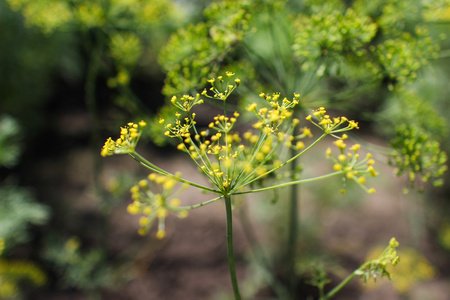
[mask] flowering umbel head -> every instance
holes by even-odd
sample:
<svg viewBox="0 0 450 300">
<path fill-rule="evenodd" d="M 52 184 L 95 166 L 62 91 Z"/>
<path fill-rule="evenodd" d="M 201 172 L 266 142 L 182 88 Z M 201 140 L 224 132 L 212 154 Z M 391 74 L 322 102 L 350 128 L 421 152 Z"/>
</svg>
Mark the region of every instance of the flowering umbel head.
<svg viewBox="0 0 450 300">
<path fill-rule="evenodd" d="M 378 258 L 369 261 L 362 265 L 356 272 L 357 275 L 361 276 L 365 283 L 372 278 L 376 281 L 378 277 L 386 277 L 391 280 L 391 275 L 387 269 L 389 265 L 396 266 L 400 259 L 397 253 L 397 248 L 399 245 L 398 241 L 394 238 L 391 238 L 389 244 Z"/>
<path fill-rule="evenodd" d="M 177 181 L 171 178 L 153 173 L 151 173 L 147 179 L 143 179 L 133 186 L 130 190 L 133 203 L 128 205 L 127 210 L 132 215 L 140 214 L 144 215 L 139 220 L 140 226 L 139 233 L 143 235 L 149 231 L 155 219 L 158 219 L 158 223 L 156 237 L 160 239 L 164 238 L 166 234 L 165 227 L 165 220 L 171 211 L 176 213 L 178 217 L 183 218 L 187 216 L 188 212 L 179 207 L 181 201 L 177 198 L 177 194 L 182 191 L 185 187 L 175 188 L 178 186 Z"/>
<path fill-rule="evenodd" d="M 266 101 L 263 105 L 251 104 L 247 110 L 253 113 L 257 119 L 252 128 L 243 133 L 234 130 L 240 115 L 237 111 L 232 114 L 223 114 L 215 116 L 206 129 L 202 130 L 196 127 L 195 114 L 185 109 L 200 99 L 184 96 L 180 99 L 173 97 L 172 103 L 184 112 L 176 113 L 176 122 L 168 124 L 161 118 L 160 123 L 166 127 L 165 135 L 179 139 L 178 149 L 189 154 L 203 173 L 220 192 L 224 194 L 232 193 L 263 177 L 282 166 L 283 162 L 278 159 L 278 155 L 282 147 L 292 148 L 296 150 L 304 149 L 305 145 L 299 140 L 311 136 L 311 131 L 307 128 L 301 128 L 299 135 L 294 135 L 295 129 L 300 120 L 292 118 L 293 114 L 292 109 L 298 102 L 299 95 L 295 94 L 293 99 L 281 98 L 279 94 L 267 95 L 263 93 L 259 95 Z M 239 79 L 234 79 L 234 84 L 230 84 L 233 73 L 227 72 L 225 75 L 209 80 L 212 86 L 211 91 L 215 94 L 211 97 L 206 90 L 201 94 L 208 98 L 225 101 L 240 83 Z M 187 114 L 186 118 L 180 114 Z"/>
<path fill-rule="evenodd" d="M 337 133 L 348 131 L 354 129 L 359 129 L 358 123 L 352 120 L 348 120 L 345 116 L 332 118 L 326 113 L 325 107 L 321 107 L 315 111 L 314 111 L 312 115 L 309 115 L 305 118 L 312 123 L 317 127 L 321 129 L 327 134 L 333 135 Z"/>
<path fill-rule="evenodd" d="M 421 190 L 421 184 L 431 181 L 434 186 L 443 186 L 443 176 L 447 169 L 447 154 L 441 150 L 438 142 L 429 139 L 429 135 L 418 127 L 402 125 L 397 128 L 396 137 L 391 144 L 394 150 L 390 157 L 389 164 L 396 167 L 396 174 L 399 176 L 405 174 L 409 177 L 410 185 L 413 189 L 417 184 Z"/>
<path fill-rule="evenodd" d="M 101 156 L 107 156 L 117 154 L 123 154 L 134 153 L 137 144 L 141 135 L 141 129 L 146 126 L 146 122 L 141 121 L 137 124 L 129 122 L 125 127 L 121 127 L 120 138 L 114 141 L 110 138 L 108 138 L 103 147 L 101 151 Z"/>
<path fill-rule="evenodd" d="M 209 98 L 214 99 L 225 101 L 231 94 L 240 84 L 240 79 L 236 78 L 233 82 L 231 78 L 236 74 L 227 71 L 225 78 L 221 76 L 207 80 L 211 85 L 210 91 L 214 94 L 210 95 L 206 89 L 203 90 L 202 95 Z"/>
<path fill-rule="evenodd" d="M 375 176 L 378 174 L 373 166 L 375 162 L 369 152 L 364 159 L 360 159 L 360 156 L 358 152 L 360 148 L 360 144 L 354 144 L 347 150 L 347 144 L 343 141 L 348 137 L 345 133 L 342 138 L 335 141 L 334 144 L 339 150 L 339 155 L 333 157 L 331 148 L 328 148 L 325 155 L 332 160 L 334 164 L 333 167 L 335 171 L 342 171 L 344 176 L 343 181 L 344 185 L 340 193 L 345 193 L 346 180 L 352 180 L 362 187 L 367 193 L 375 193 L 375 188 L 368 188 L 364 185 L 366 181 L 366 176 Z"/>
</svg>

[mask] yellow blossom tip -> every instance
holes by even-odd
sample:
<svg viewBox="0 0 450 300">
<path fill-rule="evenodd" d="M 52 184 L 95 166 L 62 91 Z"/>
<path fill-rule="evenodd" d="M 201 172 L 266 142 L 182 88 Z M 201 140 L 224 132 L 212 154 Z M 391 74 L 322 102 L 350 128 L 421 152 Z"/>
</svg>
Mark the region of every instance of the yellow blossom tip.
<svg viewBox="0 0 450 300">
<path fill-rule="evenodd" d="M 164 238 L 166 234 L 165 230 L 158 230 L 156 234 L 157 239 L 162 239 Z"/>
</svg>

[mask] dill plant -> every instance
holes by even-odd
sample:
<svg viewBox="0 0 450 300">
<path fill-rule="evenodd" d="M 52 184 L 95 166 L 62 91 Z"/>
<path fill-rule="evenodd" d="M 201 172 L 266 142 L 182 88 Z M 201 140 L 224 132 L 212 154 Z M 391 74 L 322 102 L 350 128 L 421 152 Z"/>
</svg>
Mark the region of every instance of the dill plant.
<svg viewBox="0 0 450 300">
<path fill-rule="evenodd" d="M 169 123 L 164 119 L 159 119 L 159 125 L 164 128 L 164 135 L 177 140 L 177 149 L 186 154 L 194 163 L 200 173 L 208 179 L 209 186 L 196 183 L 178 173 L 172 174 L 159 167 L 139 154 L 136 148 L 147 122 L 129 123 L 120 129 L 120 137 L 116 139 L 108 138 L 101 152 L 102 156 L 121 154 L 127 154 L 152 172 L 147 178 L 140 181 L 130 189 L 133 201 L 127 209 L 130 214 L 140 214 L 140 233 L 144 234 L 149 231 L 153 223 L 157 222 L 156 238 L 165 238 L 165 220 L 170 213 L 185 218 L 189 211 L 220 200 L 225 202 L 227 232 L 226 236 L 230 274 L 235 298 L 241 299 L 236 276 L 233 249 L 233 227 L 232 204 L 234 196 L 262 192 L 339 176 L 355 182 L 370 194 L 376 191 L 372 188 L 366 188 L 366 178 L 378 175 L 373 166 L 374 162 L 369 153 L 362 158 L 358 152 L 361 147 L 357 144 L 348 147 L 345 141 L 348 137 L 346 132 L 359 128 L 358 123 L 345 117 L 331 117 L 322 106 L 314 111 L 303 120 L 320 129 L 321 134 L 314 139 L 311 129 L 300 124 L 300 120 L 294 117 L 294 107 L 299 104 L 300 95 L 295 93 L 291 100 L 284 98 L 278 93 L 269 95 L 263 92 L 259 95 L 262 101 L 249 104 L 245 109 L 253 114 L 255 121 L 251 123 L 251 129 L 242 132 L 238 130 L 240 113 L 227 110 L 227 99 L 242 82 L 237 78 L 233 80 L 234 74 L 226 71 L 226 75 L 208 80 L 211 87 L 194 96 L 186 95 L 181 97 L 173 96 L 170 101 L 177 110 L 174 121 Z M 333 165 L 333 172 L 312 178 L 291 180 L 280 176 L 278 170 L 292 163 L 313 148 L 328 135 L 336 139 L 334 143 L 338 154 L 333 155 L 333 149 L 327 149 L 326 153 Z M 223 113 L 213 117 L 206 129 L 197 125 L 194 107 L 205 103 L 206 100 L 223 104 Z M 188 185 L 213 194 L 210 200 L 189 206 L 182 206 L 179 195 Z M 270 175 L 276 175 L 277 181 L 266 180 Z M 255 183 L 261 183 L 261 187 L 255 188 Z"/>
<path fill-rule="evenodd" d="M 442 90 L 446 83 L 439 84 L 428 80 L 448 56 L 448 49 L 442 47 L 448 39 L 445 24 L 449 22 L 448 1 L 399 1 L 378 0 L 372 1 L 314 0 L 300 1 L 266 0 L 236 1 L 224 0 L 211 3 L 204 11 L 204 19 L 200 22 L 182 28 L 173 34 L 159 56 L 159 62 L 167 75 L 163 91 L 167 97 L 201 88 L 206 83 L 205 74 L 212 76 L 231 70 L 248 79 L 240 89 L 241 98 L 240 107 L 247 106 L 255 90 L 279 91 L 286 96 L 300 91 L 303 100 L 294 108 L 296 117 L 300 118 L 314 107 L 324 106 L 359 116 L 366 121 L 372 122 L 375 134 L 386 141 L 386 147 L 378 147 L 367 142 L 363 142 L 367 148 L 377 149 L 376 157 L 392 166 L 398 176 L 406 177 L 405 193 L 412 189 L 423 191 L 426 185 L 442 186 L 443 176 L 447 169 L 447 156 L 442 145 L 445 141 L 448 132 L 444 113 L 439 111 L 439 101 L 446 101 L 445 93 L 437 97 L 432 97 L 423 90 Z M 301 201 L 298 186 L 293 185 L 291 189 L 289 211 L 283 221 L 288 223 L 286 263 L 285 268 L 293 299 L 296 293 L 294 279 L 298 275 L 294 269 L 298 247 L 300 217 L 298 213 Z M 172 104 L 168 103 L 160 112 L 161 117 L 168 119 L 174 113 Z M 155 142 L 164 143 L 157 126 L 151 128 Z M 291 163 L 291 174 L 296 175 L 298 159 Z M 427 139 L 426 146 L 419 145 L 423 138 Z"/>
</svg>

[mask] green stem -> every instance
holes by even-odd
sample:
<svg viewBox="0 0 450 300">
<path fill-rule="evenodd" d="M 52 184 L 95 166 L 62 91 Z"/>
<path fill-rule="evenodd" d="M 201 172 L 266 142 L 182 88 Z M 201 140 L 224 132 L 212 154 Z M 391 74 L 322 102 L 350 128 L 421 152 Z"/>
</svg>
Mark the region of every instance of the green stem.
<svg viewBox="0 0 450 300">
<path fill-rule="evenodd" d="M 145 167 L 161 175 L 166 176 L 170 178 L 180 182 L 203 190 L 212 192 L 216 193 L 220 193 L 220 191 L 192 182 L 176 176 L 158 167 L 151 163 L 139 154 L 136 152 L 132 152 L 134 153 L 129 153 L 130 156 L 139 163 Z"/>
<path fill-rule="evenodd" d="M 236 187 L 234 187 L 230 193 L 233 194 L 241 194 L 233 192 L 236 191 L 254 182 L 259 179 L 268 175 L 279 169 L 292 162 L 296 159 L 298 158 L 312 148 L 328 135 L 324 133 L 317 139 L 307 147 L 300 152 L 295 155 L 282 164 L 268 171 L 263 174 L 256 177 L 250 180 L 243 180 L 244 183 Z M 296 183 L 290 183 L 292 184 L 287 184 L 289 185 L 294 184 Z M 268 188 L 271 189 L 273 188 Z"/>
<path fill-rule="evenodd" d="M 331 298 L 334 296 L 346 285 L 355 277 L 358 276 L 358 272 L 363 269 L 369 264 L 371 263 L 371 261 L 365 263 L 352 273 L 343 280 L 335 287 L 329 292 L 324 296 L 319 299 L 322 300 L 326 300 Z"/>
<path fill-rule="evenodd" d="M 227 221 L 226 233 L 227 241 L 227 247 L 228 259 L 230 274 L 235 300 L 240 300 L 241 298 L 238 285 L 236 274 L 234 258 L 233 241 L 232 215 L 231 198 L 227 195 L 225 198 L 226 213 Z"/>
<path fill-rule="evenodd" d="M 262 273 L 264 277 L 272 288 L 279 299 L 288 299 L 288 290 L 280 283 L 275 275 L 271 270 L 270 263 L 268 259 L 265 255 L 262 247 L 255 234 L 255 231 L 249 218 L 247 214 L 247 210 L 245 204 L 240 210 L 240 219 L 243 231 L 250 245 L 254 257 L 256 261 L 262 269 Z"/>
<path fill-rule="evenodd" d="M 206 205 L 216 201 L 223 198 L 223 194 L 222 196 L 220 196 L 198 204 L 187 206 L 177 206 L 171 207 L 171 210 L 178 211 L 186 210 L 190 210 L 198 208 Z"/>
<path fill-rule="evenodd" d="M 298 185 L 293 185 L 291 191 L 290 199 L 289 224 L 289 230 L 287 250 L 288 273 L 289 287 L 291 294 L 291 299 L 296 299 L 296 289 L 295 284 L 296 280 L 295 269 L 295 260 L 298 238 L 298 225 L 299 221 L 298 214 L 299 198 L 298 200 L 299 192 Z M 294 160 L 291 165 L 291 172 L 293 179 L 295 176 L 295 170 L 298 161 Z"/>
<path fill-rule="evenodd" d="M 241 192 L 236 192 L 232 194 L 235 195 L 246 194 L 260 192 L 270 190 L 284 187 L 292 185 L 300 184 L 304 183 L 311 182 L 328 178 L 345 173 L 342 171 L 338 171 L 336 172 L 331 173 L 324 175 L 300 180 L 292 181 L 268 187 L 257 189 L 250 190 Z"/>
<path fill-rule="evenodd" d="M 94 170 L 94 183 L 96 194 L 102 196 L 102 190 L 100 180 L 101 159 L 98 155 L 98 150 L 101 146 L 97 143 L 100 141 L 100 132 L 99 115 L 96 100 L 96 83 L 100 69 L 100 64 L 104 49 L 103 38 L 102 40 L 101 32 L 96 32 L 94 44 L 90 53 L 86 76 L 85 89 L 85 100 L 91 125 L 91 141 L 92 151 L 97 155 L 94 155 L 94 162 L 93 166 Z"/>
</svg>

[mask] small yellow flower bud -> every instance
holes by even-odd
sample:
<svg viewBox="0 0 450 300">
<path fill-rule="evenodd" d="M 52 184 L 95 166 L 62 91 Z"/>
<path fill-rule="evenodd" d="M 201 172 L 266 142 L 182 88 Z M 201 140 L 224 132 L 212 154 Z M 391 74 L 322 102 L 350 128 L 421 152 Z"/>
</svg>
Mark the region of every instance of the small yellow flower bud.
<svg viewBox="0 0 450 300">
<path fill-rule="evenodd" d="M 170 203 L 172 206 L 178 206 L 182 203 L 181 202 L 179 199 L 175 198 L 176 199 L 172 199 Z"/>
<path fill-rule="evenodd" d="M 305 146 L 303 142 L 302 141 L 298 141 L 296 144 L 296 149 L 299 150 L 304 149 Z"/>
<path fill-rule="evenodd" d="M 256 103 L 254 103 L 250 104 L 247 108 L 247 111 L 254 111 L 256 109 L 257 105 Z"/>
<path fill-rule="evenodd" d="M 158 230 L 156 235 L 157 239 L 162 239 L 164 238 L 166 234 L 165 230 Z"/>
<path fill-rule="evenodd" d="M 168 213 L 167 209 L 165 208 L 164 208 L 160 207 L 162 208 L 158 208 L 157 213 L 158 218 L 163 218 L 167 217 Z"/>
<path fill-rule="evenodd" d="M 334 164 L 333 168 L 335 171 L 339 171 L 342 170 L 342 165 L 338 163 Z"/>
<path fill-rule="evenodd" d="M 135 194 L 133 193 L 138 193 L 139 191 L 139 186 L 137 185 L 135 185 L 130 188 L 130 193 Z"/>
<path fill-rule="evenodd" d="M 355 144 L 349 149 L 356 151 L 358 151 L 360 149 L 361 145 L 359 144 Z"/>
<path fill-rule="evenodd" d="M 147 180 L 143 179 L 144 180 L 140 180 L 138 184 L 139 186 L 143 188 L 147 188 L 148 187 L 148 183 Z"/>
<path fill-rule="evenodd" d="M 147 217 L 142 217 L 139 219 L 139 223 L 141 227 L 143 227 L 149 224 L 149 221 Z"/>
<path fill-rule="evenodd" d="M 148 216 L 149 215 L 151 214 L 153 210 L 150 206 L 146 206 L 145 208 L 144 206 L 143 213 L 143 214 Z"/>
<path fill-rule="evenodd" d="M 188 215 L 188 211 L 184 210 L 184 211 L 179 212 L 178 217 L 181 218 L 186 218 Z"/>
<path fill-rule="evenodd" d="M 140 212 L 140 208 L 134 203 L 127 205 L 127 210 L 131 215 L 135 215 L 139 213 Z"/>
<path fill-rule="evenodd" d="M 148 233 L 146 232 L 148 232 L 146 228 L 139 228 L 138 233 L 138 234 L 143 236 L 144 235 Z"/>
</svg>

